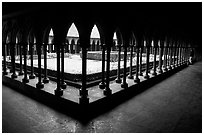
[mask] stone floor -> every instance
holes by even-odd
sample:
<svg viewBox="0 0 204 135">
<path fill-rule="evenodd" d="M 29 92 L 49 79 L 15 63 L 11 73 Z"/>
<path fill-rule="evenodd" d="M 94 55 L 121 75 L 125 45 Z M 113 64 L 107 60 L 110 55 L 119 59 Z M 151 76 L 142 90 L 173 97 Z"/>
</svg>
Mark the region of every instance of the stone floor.
<svg viewBox="0 0 204 135">
<path fill-rule="evenodd" d="M 2 88 L 2 131 L 7 133 L 10 132 L 35 132 L 39 133 L 46 132 L 97 132 L 116 133 L 120 132 L 139 133 L 137 132 L 147 133 L 164 132 L 162 133 L 183 132 L 185 133 L 190 132 L 202 132 L 202 62 L 198 62 L 188 67 L 157 84 L 107 112 L 101 114 L 97 117 L 84 124 L 84 123 L 71 117 L 68 115 L 53 109 L 47 106 L 25 96 L 3 85 Z"/>
</svg>

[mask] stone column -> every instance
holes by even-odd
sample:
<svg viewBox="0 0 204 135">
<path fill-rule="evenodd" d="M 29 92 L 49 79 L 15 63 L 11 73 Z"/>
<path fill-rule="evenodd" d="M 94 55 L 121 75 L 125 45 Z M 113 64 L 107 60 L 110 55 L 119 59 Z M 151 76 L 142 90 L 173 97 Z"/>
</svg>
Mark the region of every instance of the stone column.
<svg viewBox="0 0 204 135">
<path fill-rule="evenodd" d="M 54 45 L 56 46 L 57 62 L 57 88 L 55 90 L 55 95 L 58 96 L 62 96 L 63 94 L 63 90 L 61 89 L 61 85 L 60 76 L 61 78 L 60 69 L 60 55 L 61 43 L 59 42 L 54 41 Z"/>
<path fill-rule="evenodd" d="M 162 51 L 163 53 L 163 41 L 160 40 L 159 43 L 159 64 L 158 71 L 159 73 L 163 73 L 162 65 L 163 63 L 162 57 L 163 55 Z"/>
<path fill-rule="evenodd" d="M 163 67 L 164 71 L 165 71 L 169 70 L 167 68 L 167 53 L 168 49 L 167 51 L 168 44 L 167 46 L 167 40 L 165 40 L 164 43 L 164 51 L 163 49 L 164 53 L 164 62 Z"/>
<path fill-rule="evenodd" d="M 107 45 L 106 43 L 107 55 L 107 59 L 106 63 L 107 61 L 106 69 L 107 67 L 106 72 L 106 86 L 104 91 L 104 95 L 106 96 L 110 96 L 112 93 L 112 91 L 109 86 L 110 81 L 109 83 L 110 79 L 109 81 L 110 75 L 110 57 L 111 47 L 113 42 L 109 39 L 108 41 L 106 40 Z"/>
<path fill-rule="evenodd" d="M 22 79 L 23 83 L 28 83 L 29 81 L 27 73 L 27 47 L 28 43 L 26 42 L 22 42 L 24 55 L 24 78 Z"/>
<path fill-rule="evenodd" d="M 31 73 L 29 77 L 30 79 L 34 79 L 35 77 L 33 63 L 33 53 L 34 47 L 34 43 L 31 43 L 30 41 L 30 54 L 31 68 Z"/>
<path fill-rule="evenodd" d="M 100 90 L 101 89 L 105 89 L 105 45 L 101 45 L 102 53 L 102 74 L 101 72 L 102 76 L 102 79 L 99 85 Z"/>
<path fill-rule="evenodd" d="M 149 74 L 148 76 L 149 70 L 149 60 L 150 46 L 150 42 L 148 38 L 146 41 L 146 46 L 145 44 L 146 48 L 146 72 L 144 76 L 145 79 L 149 79 Z"/>
<path fill-rule="evenodd" d="M 131 45 L 130 48 L 130 61 L 129 74 L 128 78 L 131 79 L 133 79 L 132 70 L 132 65 L 133 51 L 133 45 Z"/>
<path fill-rule="evenodd" d="M 7 75 L 8 74 L 7 70 L 6 61 L 6 54 L 7 56 L 6 49 L 6 43 L 4 42 L 2 43 L 2 47 L 3 53 L 2 51 L 3 57 L 3 75 Z"/>
<path fill-rule="evenodd" d="M 62 89 L 66 89 L 67 86 L 65 82 L 64 81 L 64 50 L 65 44 L 64 42 L 61 46 L 61 87 Z"/>
<path fill-rule="evenodd" d="M 12 69 L 12 73 L 11 77 L 12 79 L 17 78 L 17 76 L 15 68 L 15 45 L 17 44 L 10 42 L 11 52 L 11 59 Z"/>
<path fill-rule="evenodd" d="M 86 105 L 89 103 L 88 90 L 85 88 L 87 88 L 86 83 L 87 73 L 86 75 L 87 66 L 86 68 L 87 62 L 86 64 L 87 56 L 87 48 L 86 46 L 82 46 L 82 86 L 80 90 L 80 94 L 79 103 L 83 105 L 83 104 Z M 84 43 L 83 41 L 82 44 Z"/>
<path fill-rule="evenodd" d="M 170 42 L 171 44 L 169 44 L 169 54 L 168 52 L 169 56 L 169 59 L 168 70 L 171 70 L 172 69 L 172 42 Z"/>
<path fill-rule="evenodd" d="M 155 76 L 157 75 L 156 68 L 156 59 L 157 51 L 157 47 L 158 41 L 156 40 L 154 42 L 153 40 L 153 44 L 152 47 L 154 56 L 153 67 L 153 71 L 152 75 Z"/>
<path fill-rule="evenodd" d="M 121 84 L 122 89 L 123 88 L 127 88 L 128 86 L 127 82 L 126 81 L 126 72 L 127 58 L 127 50 L 128 42 L 126 41 L 123 42 L 126 44 L 123 45 L 124 53 L 124 62 L 123 75 L 123 80 Z"/>
<path fill-rule="evenodd" d="M 49 83 L 49 78 L 47 76 L 47 43 L 45 43 L 43 44 L 44 58 L 44 76 L 43 83 Z"/>
<path fill-rule="evenodd" d="M 143 76 L 142 69 L 142 60 L 143 46 L 143 42 L 144 44 L 143 40 L 142 43 L 140 47 L 140 60 L 139 71 L 139 75 L 142 76 Z"/>
<path fill-rule="evenodd" d="M 19 44 L 20 50 L 19 48 L 20 61 L 20 68 L 19 75 L 23 75 L 24 74 L 22 66 L 22 53 L 23 47 L 22 43 Z"/>
<path fill-rule="evenodd" d="M 179 61 L 180 57 L 180 44 L 178 42 L 177 47 L 177 67 L 180 66 L 180 59 Z"/>
<path fill-rule="evenodd" d="M 122 81 L 120 77 L 120 67 L 121 53 L 121 44 L 120 43 L 117 45 L 118 49 L 118 67 L 117 74 L 116 83 L 121 83 Z"/>
<path fill-rule="evenodd" d="M 140 39 L 137 40 L 136 49 L 136 56 L 137 54 L 136 58 L 137 56 L 136 63 L 136 72 L 134 80 L 135 83 L 139 83 L 140 81 L 139 76 L 138 78 L 139 74 L 139 51 L 141 43 Z"/>
<path fill-rule="evenodd" d="M 44 88 L 44 84 L 41 80 L 42 78 L 41 73 L 42 75 L 41 62 L 41 52 L 42 42 L 41 41 L 37 41 L 36 45 L 37 49 L 38 59 L 38 84 L 37 82 L 36 87 L 40 89 Z"/>
</svg>

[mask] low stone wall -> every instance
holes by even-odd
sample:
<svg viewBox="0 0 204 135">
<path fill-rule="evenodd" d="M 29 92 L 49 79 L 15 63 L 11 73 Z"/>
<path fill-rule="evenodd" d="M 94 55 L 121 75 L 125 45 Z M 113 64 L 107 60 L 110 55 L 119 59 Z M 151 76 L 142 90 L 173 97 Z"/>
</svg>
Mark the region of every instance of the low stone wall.
<svg viewBox="0 0 204 135">
<path fill-rule="evenodd" d="M 93 60 L 97 60 L 101 61 L 102 59 L 102 51 L 88 51 L 87 54 L 87 59 Z M 110 55 L 110 60 L 111 62 L 115 62 L 118 61 L 118 52 L 116 51 L 112 51 Z M 124 58 L 124 52 L 121 52 L 121 59 L 119 60 L 123 60 Z M 130 56 L 130 52 L 127 52 L 127 58 L 128 60 Z M 105 53 L 105 60 L 107 60 L 107 53 Z M 134 51 L 133 53 L 133 57 L 135 55 Z M 81 53 L 80 52 L 80 57 L 82 57 Z"/>
</svg>

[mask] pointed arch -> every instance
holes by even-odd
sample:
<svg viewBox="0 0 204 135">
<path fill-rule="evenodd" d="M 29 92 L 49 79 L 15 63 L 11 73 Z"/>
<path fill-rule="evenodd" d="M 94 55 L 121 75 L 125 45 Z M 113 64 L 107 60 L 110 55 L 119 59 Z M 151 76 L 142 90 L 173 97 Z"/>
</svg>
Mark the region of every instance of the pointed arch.
<svg viewBox="0 0 204 135">
<path fill-rule="evenodd" d="M 67 35 L 67 37 L 79 37 L 79 33 L 77 28 L 75 24 L 73 23 L 75 22 L 73 22 L 68 30 Z"/>
</svg>

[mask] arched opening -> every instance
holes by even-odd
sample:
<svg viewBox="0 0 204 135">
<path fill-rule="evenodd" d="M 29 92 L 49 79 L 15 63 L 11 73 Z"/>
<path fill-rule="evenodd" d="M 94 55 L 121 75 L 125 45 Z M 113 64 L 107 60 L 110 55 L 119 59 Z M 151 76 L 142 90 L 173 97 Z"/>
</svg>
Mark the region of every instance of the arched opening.
<svg viewBox="0 0 204 135">
<path fill-rule="evenodd" d="M 48 42 L 48 51 L 49 53 L 53 53 L 57 51 L 56 50 L 53 43 L 54 39 L 54 34 L 52 28 L 51 29 L 49 33 Z"/>
<path fill-rule="evenodd" d="M 94 51 L 96 51 L 98 47 L 96 43 L 95 44 L 95 40 L 98 40 L 99 42 L 100 38 L 100 34 L 98 29 L 96 25 L 94 25 L 91 32 L 90 38 L 90 42 L 91 44 L 89 50 Z"/>
</svg>

